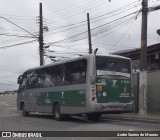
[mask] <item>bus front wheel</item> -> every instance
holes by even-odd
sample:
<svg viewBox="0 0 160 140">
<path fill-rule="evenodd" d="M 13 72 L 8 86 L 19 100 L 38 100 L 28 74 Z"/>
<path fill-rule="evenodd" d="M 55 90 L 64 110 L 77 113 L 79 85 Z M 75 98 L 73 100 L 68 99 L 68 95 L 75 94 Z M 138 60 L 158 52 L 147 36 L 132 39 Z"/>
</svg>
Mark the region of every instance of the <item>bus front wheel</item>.
<svg viewBox="0 0 160 140">
<path fill-rule="evenodd" d="M 22 106 L 22 115 L 25 117 L 29 116 L 29 112 L 27 110 L 26 112 L 26 107 L 24 103 Z"/>
<path fill-rule="evenodd" d="M 56 104 L 54 108 L 54 116 L 55 120 L 60 121 L 63 119 L 63 115 L 61 113 L 61 109 L 59 104 Z"/>
</svg>

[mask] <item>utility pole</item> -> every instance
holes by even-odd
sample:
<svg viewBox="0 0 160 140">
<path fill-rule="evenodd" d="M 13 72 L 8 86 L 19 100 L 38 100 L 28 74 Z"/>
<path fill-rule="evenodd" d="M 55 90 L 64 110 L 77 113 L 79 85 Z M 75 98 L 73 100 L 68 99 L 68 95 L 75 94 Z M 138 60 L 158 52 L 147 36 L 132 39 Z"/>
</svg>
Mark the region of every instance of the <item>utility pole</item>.
<svg viewBox="0 0 160 140">
<path fill-rule="evenodd" d="M 140 57 L 140 70 L 142 71 L 146 71 L 147 69 L 147 25 L 148 9 L 148 0 L 143 0 L 142 3 L 142 21 L 141 36 L 141 42 Z"/>
<path fill-rule="evenodd" d="M 88 34 L 89 48 L 89 54 L 92 54 L 92 48 L 91 39 L 91 35 L 90 24 L 89 13 L 87 13 L 87 17 L 88 29 Z"/>
<path fill-rule="evenodd" d="M 142 19 L 141 36 L 141 41 L 140 58 L 140 68 L 139 85 L 139 115 L 143 117 L 146 117 L 147 115 L 147 25 L 148 9 L 148 0 L 143 0 L 142 3 Z"/>
<path fill-rule="evenodd" d="M 39 16 L 39 46 L 40 60 L 40 66 L 44 64 L 44 55 L 43 42 L 43 20 L 42 7 L 42 3 L 40 3 L 40 8 L 39 6 L 40 10 L 39 13 L 40 11 Z"/>
</svg>

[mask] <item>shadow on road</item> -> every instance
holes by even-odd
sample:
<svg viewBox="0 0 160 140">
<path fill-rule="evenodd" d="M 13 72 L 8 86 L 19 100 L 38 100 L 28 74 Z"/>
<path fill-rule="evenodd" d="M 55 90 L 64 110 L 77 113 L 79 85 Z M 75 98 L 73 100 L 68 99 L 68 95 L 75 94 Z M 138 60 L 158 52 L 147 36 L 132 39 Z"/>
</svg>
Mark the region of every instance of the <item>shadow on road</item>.
<svg viewBox="0 0 160 140">
<path fill-rule="evenodd" d="M 96 122 L 88 120 L 87 117 L 79 116 L 70 116 L 68 117 L 67 117 L 62 121 L 65 122 L 63 121 L 68 122 L 83 123 L 104 123 L 109 121 L 111 120 L 104 119 L 100 119 L 97 121 Z M 44 119 L 48 119 L 56 121 L 54 118 L 54 115 L 42 114 L 38 114 L 40 113 L 36 114 L 30 114 L 29 117 L 34 118 Z"/>
</svg>

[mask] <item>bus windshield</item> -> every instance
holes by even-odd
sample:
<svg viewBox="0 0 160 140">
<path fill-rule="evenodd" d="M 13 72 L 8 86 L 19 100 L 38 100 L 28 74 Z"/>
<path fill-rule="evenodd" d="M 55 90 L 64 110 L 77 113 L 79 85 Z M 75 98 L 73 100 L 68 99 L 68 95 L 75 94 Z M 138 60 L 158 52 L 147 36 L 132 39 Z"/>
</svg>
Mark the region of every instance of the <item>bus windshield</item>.
<svg viewBox="0 0 160 140">
<path fill-rule="evenodd" d="M 126 59 L 111 57 L 103 57 L 97 56 L 96 59 L 96 63 L 97 75 L 118 75 L 123 76 L 130 77 L 131 70 L 130 65 L 131 67 L 130 62 L 130 60 Z"/>
</svg>

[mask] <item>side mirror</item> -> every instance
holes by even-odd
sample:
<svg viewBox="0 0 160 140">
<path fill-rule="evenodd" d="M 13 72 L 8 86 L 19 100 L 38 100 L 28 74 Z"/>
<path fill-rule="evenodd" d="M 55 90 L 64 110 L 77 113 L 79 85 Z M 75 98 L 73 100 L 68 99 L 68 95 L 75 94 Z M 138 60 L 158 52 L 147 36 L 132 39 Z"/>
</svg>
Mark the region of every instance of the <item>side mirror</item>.
<svg viewBox="0 0 160 140">
<path fill-rule="evenodd" d="M 17 83 L 20 84 L 21 84 L 23 80 L 22 76 L 21 74 L 18 78 Z"/>
</svg>

